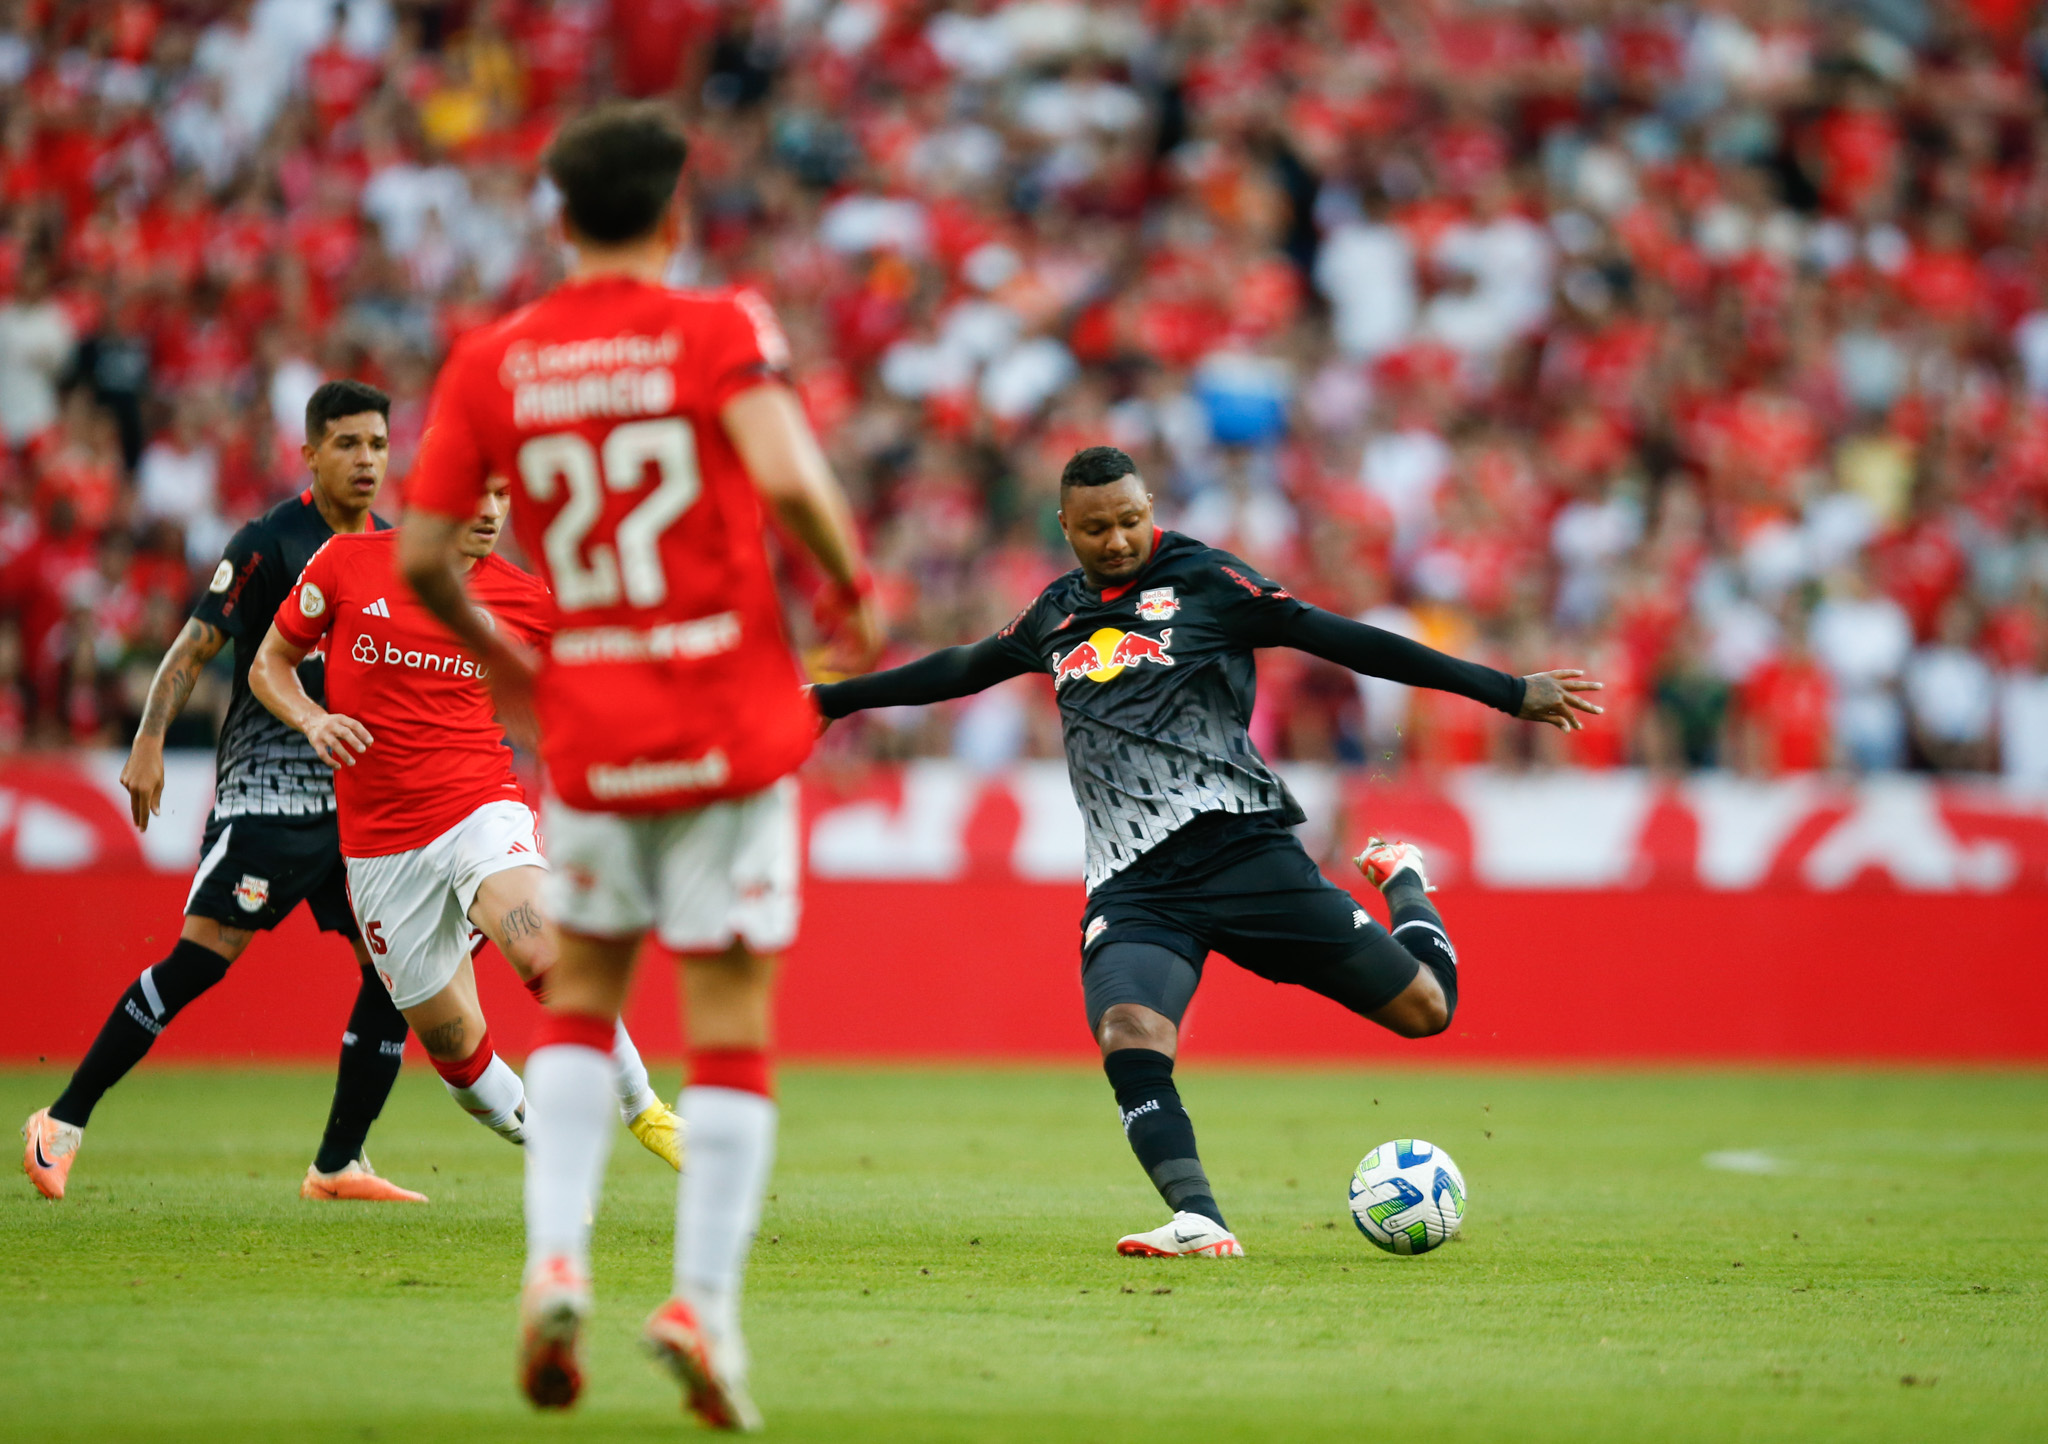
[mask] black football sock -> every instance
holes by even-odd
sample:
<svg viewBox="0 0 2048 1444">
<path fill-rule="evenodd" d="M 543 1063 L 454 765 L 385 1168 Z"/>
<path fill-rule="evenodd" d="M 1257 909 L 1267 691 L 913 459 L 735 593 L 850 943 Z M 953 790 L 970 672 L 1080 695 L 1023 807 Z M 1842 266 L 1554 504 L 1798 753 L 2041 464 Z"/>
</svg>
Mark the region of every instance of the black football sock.
<svg viewBox="0 0 2048 1444">
<path fill-rule="evenodd" d="M 1228 1228 L 1199 1159 L 1194 1130 L 1173 1082 L 1174 1059 L 1151 1049 L 1121 1049 L 1105 1055 L 1104 1068 L 1116 1097 L 1128 1143 L 1170 1209 L 1203 1215 Z"/>
<path fill-rule="evenodd" d="M 85 1127 L 100 1098 L 140 1061 L 178 1011 L 226 976 L 229 961 L 202 945 L 181 938 L 167 958 L 147 968 L 120 998 L 64 1091 L 50 1109 L 51 1116 L 64 1123 Z"/>
<path fill-rule="evenodd" d="M 1389 904 L 1392 935 L 1435 976 L 1445 999 L 1447 1015 L 1454 1015 L 1457 1003 L 1457 957 L 1437 911 L 1428 900 L 1421 882 L 1411 869 L 1396 875 L 1382 892 Z"/>
<path fill-rule="evenodd" d="M 314 1165 L 321 1173 L 337 1173 L 360 1155 L 369 1132 L 391 1092 L 402 1065 L 407 1025 L 372 968 L 362 967 L 358 994 L 344 1034 L 330 1113 Z"/>
</svg>

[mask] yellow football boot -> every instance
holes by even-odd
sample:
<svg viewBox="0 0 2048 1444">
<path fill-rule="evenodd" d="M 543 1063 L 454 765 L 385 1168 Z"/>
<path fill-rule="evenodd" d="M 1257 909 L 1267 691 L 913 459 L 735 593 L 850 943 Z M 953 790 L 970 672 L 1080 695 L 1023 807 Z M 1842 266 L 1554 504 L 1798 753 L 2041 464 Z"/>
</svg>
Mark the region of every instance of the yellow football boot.
<svg viewBox="0 0 2048 1444">
<path fill-rule="evenodd" d="M 627 1123 L 630 1131 L 646 1149 L 662 1158 L 680 1173 L 683 1165 L 684 1142 L 682 1122 L 667 1104 L 657 1101 Z"/>
</svg>

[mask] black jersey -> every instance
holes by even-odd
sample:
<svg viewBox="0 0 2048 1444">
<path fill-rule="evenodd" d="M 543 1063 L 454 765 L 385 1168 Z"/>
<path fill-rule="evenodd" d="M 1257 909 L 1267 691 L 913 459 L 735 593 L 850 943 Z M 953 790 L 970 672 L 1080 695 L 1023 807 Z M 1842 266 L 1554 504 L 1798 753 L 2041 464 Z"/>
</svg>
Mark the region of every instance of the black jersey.
<svg viewBox="0 0 2048 1444">
<path fill-rule="evenodd" d="M 970 647 L 954 648 L 890 671 L 818 687 L 814 694 L 824 716 L 836 717 L 871 707 L 921 703 L 967 694 L 1020 673 L 1045 671 L 1054 679 L 1071 784 L 1086 827 L 1086 880 L 1091 890 L 1206 813 L 1273 814 L 1289 826 L 1304 820 L 1300 806 L 1251 741 L 1248 730 L 1256 695 L 1255 648 L 1289 644 L 1365 673 L 1460 693 L 1512 713 L 1523 703 L 1522 679 L 1320 611 L 1302 602 L 1233 555 L 1177 533 L 1162 532 L 1145 567 L 1129 583 L 1096 591 L 1078 568 L 1057 579 L 1003 631 Z"/>
<path fill-rule="evenodd" d="M 1054 680 L 1070 780 L 1085 823 L 1088 886 L 1092 889 L 1202 813 L 1277 814 L 1289 825 L 1303 821 L 1303 810 L 1248 736 L 1257 683 L 1253 651 L 1305 606 L 1232 555 L 1177 533 L 1163 533 L 1147 566 L 1130 583 L 1096 592 L 1078 568 L 1059 578 L 993 640 L 1023 670 L 1047 671 Z"/>
<path fill-rule="evenodd" d="M 331 769 L 316 757 L 304 736 L 275 717 L 254 695 L 248 684 L 249 669 L 279 607 L 313 554 L 334 534 L 306 489 L 244 525 L 233 536 L 192 616 L 223 631 L 233 641 L 233 682 L 230 706 L 217 743 L 215 818 L 257 815 L 290 817 L 332 814 L 335 808 Z M 316 702 L 324 699 L 324 653 L 315 651 L 297 669 L 307 691 Z M 384 530 L 387 524 L 372 516 L 372 527 Z"/>
</svg>

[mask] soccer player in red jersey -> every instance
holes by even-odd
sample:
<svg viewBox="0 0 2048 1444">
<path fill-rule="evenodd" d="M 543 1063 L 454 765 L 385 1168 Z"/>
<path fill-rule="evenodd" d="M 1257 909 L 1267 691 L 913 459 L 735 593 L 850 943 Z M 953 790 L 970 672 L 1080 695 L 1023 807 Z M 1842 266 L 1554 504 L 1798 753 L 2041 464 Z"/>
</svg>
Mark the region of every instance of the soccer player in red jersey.
<svg viewBox="0 0 2048 1444">
<path fill-rule="evenodd" d="M 685 226 L 678 190 L 686 145 L 659 108 L 614 103 L 565 125 L 546 154 L 574 261 L 568 281 L 540 302 L 458 340 L 439 379 L 399 545 L 401 571 L 430 608 L 487 664 L 502 716 L 536 720 L 549 780 L 546 827 L 555 863 L 542 895 L 559 951 L 548 1026 L 528 1059 L 527 1258 L 520 1363 L 523 1388 L 538 1406 L 566 1407 L 581 1388 L 575 1342 L 589 1308 L 588 1235 L 606 1160 L 603 1049 L 648 931 L 679 954 L 691 1066 L 681 1105 L 693 1154 L 679 1191 L 674 1297 L 647 1322 L 646 1343 L 684 1384 L 688 1406 L 714 1427 L 754 1427 L 738 1313 L 739 1284 L 772 1160 L 776 1119 L 767 1053 L 774 956 L 794 937 L 799 863 L 792 771 L 806 758 L 819 727 L 785 634 L 763 539 L 764 505 L 822 566 L 842 669 L 865 670 L 879 650 L 879 630 L 846 503 L 783 376 L 787 349 L 767 304 L 750 291 L 685 292 L 660 284 Z M 459 584 L 459 537 L 491 477 L 515 479 L 514 527 L 552 586 L 559 622 L 541 657 L 474 618 Z"/>
<path fill-rule="evenodd" d="M 251 688 L 267 709 L 306 738 L 317 758 L 335 770 L 335 795 L 350 900 L 377 973 L 459 1105 L 502 1136 L 524 1143 L 525 1099 L 520 1078 L 494 1051 L 476 993 L 470 950 L 475 932 L 491 938 L 538 994 L 554 960 L 536 907 L 545 865 L 528 808 L 484 685 L 481 668 L 402 584 L 394 569 L 395 532 L 336 536 L 314 554 L 279 607 L 250 671 Z M 526 640 L 542 641 L 553 623 L 546 587 L 493 553 L 508 505 L 502 484 L 486 493 L 459 539 L 467 596 L 477 616 Z M 680 1168 L 676 1118 L 656 1096 L 625 1028 L 615 1022 L 611 1048 L 620 1113 L 643 1144 Z M 325 643 L 328 707 L 314 700 L 298 677 L 301 660 Z"/>
</svg>

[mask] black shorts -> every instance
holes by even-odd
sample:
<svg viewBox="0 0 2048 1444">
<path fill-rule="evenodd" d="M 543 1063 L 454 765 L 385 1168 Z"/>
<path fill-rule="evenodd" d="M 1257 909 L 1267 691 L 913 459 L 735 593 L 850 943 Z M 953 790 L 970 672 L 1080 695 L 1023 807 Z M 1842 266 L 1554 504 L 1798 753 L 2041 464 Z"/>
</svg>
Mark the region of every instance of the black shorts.
<svg viewBox="0 0 2048 1444">
<path fill-rule="evenodd" d="M 1140 1003 L 1179 1023 L 1211 950 L 1269 981 L 1306 987 L 1357 1013 L 1369 1014 L 1397 997 L 1415 977 L 1421 964 L 1349 894 L 1326 879 L 1292 833 L 1272 815 L 1206 814 L 1095 890 L 1082 914 L 1083 985 L 1091 1030 L 1110 1005 Z"/>
<path fill-rule="evenodd" d="M 356 938 L 357 928 L 348 896 L 336 816 L 330 813 L 305 819 L 243 814 L 232 818 L 209 817 L 202 841 L 202 857 L 184 910 L 186 915 L 208 918 L 231 928 L 266 931 L 277 926 L 303 901 L 321 930 Z"/>
</svg>

